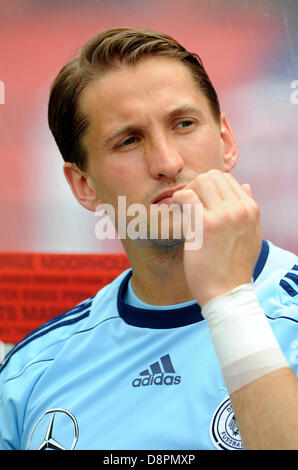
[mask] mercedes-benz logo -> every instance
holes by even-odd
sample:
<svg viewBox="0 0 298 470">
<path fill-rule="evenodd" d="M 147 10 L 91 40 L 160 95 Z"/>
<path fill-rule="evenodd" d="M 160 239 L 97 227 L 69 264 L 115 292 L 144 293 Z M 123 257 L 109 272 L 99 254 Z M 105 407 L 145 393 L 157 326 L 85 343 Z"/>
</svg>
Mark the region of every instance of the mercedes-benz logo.
<svg viewBox="0 0 298 470">
<path fill-rule="evenodd" d="M 43 441 L 38 445 L 37 450 L 73 450 L 77 443 L 79 435 L 79 430 L 77 421 L 75 417 L 66 409 L 57 408 L 53 409 L 47 410 L 37 422 L 32 430 L 28 447 L 29 449 L 31 444 L 33 435 L 35 431 L 43 420 L 50 414 L 50 418 L 46 428 L 46 430 Z M 57 434 L 59 423 L 57 425 L 57 416 L 61 415 L 62 413 L 65 419 L 69 422 L 68 427 L 70 423 L 73 434 L 73 439 L 71 445 L 66 444 L 67 440 L 55 437 Z"/>
</svg>

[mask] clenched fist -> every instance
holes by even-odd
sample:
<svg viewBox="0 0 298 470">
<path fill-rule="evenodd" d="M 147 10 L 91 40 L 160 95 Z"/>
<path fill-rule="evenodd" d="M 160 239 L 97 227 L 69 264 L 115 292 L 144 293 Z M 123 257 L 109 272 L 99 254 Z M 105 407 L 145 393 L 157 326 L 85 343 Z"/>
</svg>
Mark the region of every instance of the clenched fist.
<svg viewBox="0 0 298 470">
<path fill-rule="evenodd" d="M 198 250 L 184 250 L 184 263 L 186 278 L 192 294 L 197 301 L 202 306 L 215 297 L 222 295 L 240 285 L 251 282 L 253 272 L 262 244 L 259 207 L 252 196 L 249 185 L 240 185 L 232 175 L 218 170 L 211 170 L 206 173 L 199 175 L 182 190 L 176 192 L 173 196 L 173 203 L 184 204 L 191 204 L 194 210 L 195 204 L 203 204 L 203 246 Z M 193 223 L 192 217 L 188 221 L 189 225 Z"/>
</svg>

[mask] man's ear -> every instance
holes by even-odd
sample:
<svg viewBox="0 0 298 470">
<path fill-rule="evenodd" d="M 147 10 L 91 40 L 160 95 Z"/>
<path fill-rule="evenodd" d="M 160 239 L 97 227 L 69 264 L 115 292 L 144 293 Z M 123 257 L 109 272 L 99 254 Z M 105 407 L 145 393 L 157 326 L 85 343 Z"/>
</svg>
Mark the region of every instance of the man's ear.
<svg viewBox="0 0 298 470">
<path fill-rule="evenodd" d="M 226 117 L 222 111 L 221 116 L 221 122 L 220 131 L 221 139 L 223 147 L 223 159 L 224 167 L 226 172 L 230 172 L 235 166 L 238 160 L 238 149 L 237 144 Z"/>
<path fill-rule="evenodd" d="M 75 163 L 66 162 L 63 167 L 65 177 L 75 197 L 80 204 L 87 209 L 94 212 L 96 211 L 97 206 L 101 204 L 100 198 L 99 199 L 90 179 L 86 174 L 86 173 L 80 170 Z"/>
</svg>

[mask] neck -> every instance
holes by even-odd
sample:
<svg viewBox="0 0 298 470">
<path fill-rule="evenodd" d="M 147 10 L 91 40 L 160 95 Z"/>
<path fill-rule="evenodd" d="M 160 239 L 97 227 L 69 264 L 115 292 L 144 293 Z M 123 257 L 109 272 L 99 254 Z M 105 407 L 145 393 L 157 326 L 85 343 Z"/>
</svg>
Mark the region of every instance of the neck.
<svg viewBox="0 0 298 470">
<path fill-rule="evenodd" d="M 188 301 L 193 299 L 186 282 L 183 262 L 184 242 L 175 240 L 169 242 L 165 241 L 155 241 L 152 243 L 146 240 L 139 240 L 124 247 L 130 262 L 133 271 L 132 278 L 132 287 L 136 295 L 143 301 L 152 305 L 171 305 Z"/>
</svg>

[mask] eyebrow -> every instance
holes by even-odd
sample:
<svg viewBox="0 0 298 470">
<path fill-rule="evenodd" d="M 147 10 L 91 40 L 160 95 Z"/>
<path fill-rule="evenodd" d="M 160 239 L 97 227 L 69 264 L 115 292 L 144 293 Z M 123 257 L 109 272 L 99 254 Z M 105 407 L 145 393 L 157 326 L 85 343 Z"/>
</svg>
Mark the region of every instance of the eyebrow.
<svg viewBox="0 0 298 470">
<path fill-rule="evenodd" d="M 121 127 L 115 129 L 103 142 L 103 147 L 109 147 L 113 141 L 123 134 L 134 133 L 138 132 L 144 129 L 142 125 L 134 124 L 128 124 Z M 189 114 L 195 114 L 199 115 L 202 119 L 203 115 L 202 110 L 198 107 L 191 105 L 186 104 L 175 108 L 168 113 L 165 118 L 166 120 L 170 120 L 174 118 L 179 115 L 191 113 Z"/>
</svg>

